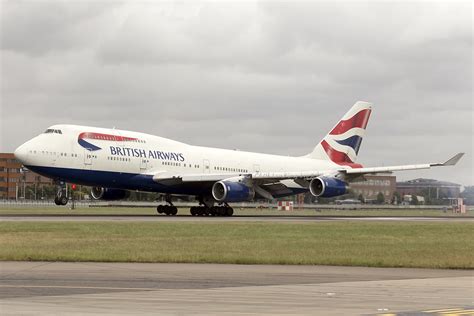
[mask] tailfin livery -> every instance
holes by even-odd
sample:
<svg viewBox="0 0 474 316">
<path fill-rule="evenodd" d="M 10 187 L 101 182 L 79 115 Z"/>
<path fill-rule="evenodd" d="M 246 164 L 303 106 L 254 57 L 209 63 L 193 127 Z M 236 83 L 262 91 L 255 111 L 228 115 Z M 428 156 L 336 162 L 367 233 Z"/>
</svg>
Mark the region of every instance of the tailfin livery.
<svg viewBox="0 0 474 316">
<path fill-rule="evenodd" d="M 330 160 L 340 165 L 348 165 L 354 167 L 361 167 L 360 165 L 355 163 L 367 125 L 371 112 L 372 103 L 357 101 L 354 105 L 331 130 L 307 157 L 315 159 Z"/>
</svg>

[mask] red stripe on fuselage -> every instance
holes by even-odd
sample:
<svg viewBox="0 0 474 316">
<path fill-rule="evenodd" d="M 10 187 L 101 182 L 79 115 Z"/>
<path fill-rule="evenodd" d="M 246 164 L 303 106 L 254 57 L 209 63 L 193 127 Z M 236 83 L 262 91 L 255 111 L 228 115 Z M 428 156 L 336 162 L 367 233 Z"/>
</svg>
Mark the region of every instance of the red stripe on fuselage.
<svg viewBox="0 0 474 316">
<path fill-rule="evenodd" d="M 95 139 L 100 140 L 119 141 L 132 141 L 137 140 L 137 138 L 133 138 L 120 136 L 115 135 L 98 133 L 88 132 L 82 132 L 78 137 L 78 139 Z"/>
<path fill-rule="evenodd" d="M 342 134 L 349 130 L 353 128 L 361 128 L 365 129 L 367 125 L 371 113 L 371 109 L 360 110 L 357 114 L 346 120 L 341 120 L 333 129 L 330 133 L 330 135 L 337 135 Z"/>
</svg>

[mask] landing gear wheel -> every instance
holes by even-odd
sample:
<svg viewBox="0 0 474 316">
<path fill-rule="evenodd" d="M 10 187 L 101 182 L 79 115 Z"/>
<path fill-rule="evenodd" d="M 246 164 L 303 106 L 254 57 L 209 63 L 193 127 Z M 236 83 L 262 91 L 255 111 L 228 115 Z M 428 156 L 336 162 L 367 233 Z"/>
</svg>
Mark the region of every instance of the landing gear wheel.
<svg viewBox="0 0 474 316">
<path fill-rule="evenodd" d="M 166 216 L 177 215 L 178 211 L 177 207 L 170 205 L 158 205 L 157 208 L 157 212 L 160 214 L 164 214 L 168 215 Z"/>
<path fill-rule="evenodd" d="M 64 195 L 57 193 L 59 194 L 55 197 L 54 201 L 56 205 L 61 206 L 67 205 L 69 198 Z"/>
<path fill-rule="evenodd" d="M 218 209 L 218 216 L 225 216 L 226 212 L 226 208 L 222 206 L 221 205 Z"/>
<path fill-rule="evenodd" d="M 198 210 L 198 216 L 204 216 L 205 214 L 205 208 L 203 207 L 199 207 Z"/>
<path fill-rule="evenodd" d="M 178 211 L 177 207 L 173 206 L 171 206 L 170 213 L 170 215 L 175 216 L 177 215 Z"/>
<path fill-rule="evenodd" d="M 190 212 L 192 216 L 232 216 L 233 214 L 233 209 L 229 206 L 215 206 L 211 207 L 203 206 L 200 206 L 196 207 L 192 207 L 190 208 Z"/>
<path fill-rule="evenodd" d="M 66 183 L 62 182 L 59 182 L 57 186 L 57 190 L 56 195 L 54 201 L 56 205 L 63 206 L 68 204 L 69 198 L 67 194 L 67 190 Z"/>
<path fill-rule="evenodd" d="M 217 216 L 217 209 L 219 208 L 215 207 L 212 207 L 208 208 L 208 215 L 211 216 Z"/>
<path fill-rule="evenodd" d="M 163 205 L 158 205 L 157 207 L 157 211 L 160 215 L 161 214 L 164 212 L 163 207 Z"/>
<path fill-rule="evenodd" d="M 59 198 L 60 205 L 67 205 L 68 201 L 68 198 L 65 196 L 61 196 L 63 197 Z"/>
</svg>

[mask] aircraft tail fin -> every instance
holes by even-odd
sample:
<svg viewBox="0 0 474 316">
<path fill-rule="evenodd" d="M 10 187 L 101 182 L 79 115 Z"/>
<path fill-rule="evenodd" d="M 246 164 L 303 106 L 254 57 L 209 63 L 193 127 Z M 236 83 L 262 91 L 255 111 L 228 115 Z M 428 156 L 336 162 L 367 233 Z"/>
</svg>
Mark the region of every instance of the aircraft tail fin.
<svg viewBox="0 0 474 316">
<path fill-rule="evenodd" d="M 310 154 L 309 153 L 306 157 L 314 159 L 329 160 L 341 165 L 353 165 L 356 160 L 365 132 L 370 115 L 371 114 L 372 104 L 367 102 L 357 101 L 351 108 L 331 130 L 319 143 Z"/>
</svg>

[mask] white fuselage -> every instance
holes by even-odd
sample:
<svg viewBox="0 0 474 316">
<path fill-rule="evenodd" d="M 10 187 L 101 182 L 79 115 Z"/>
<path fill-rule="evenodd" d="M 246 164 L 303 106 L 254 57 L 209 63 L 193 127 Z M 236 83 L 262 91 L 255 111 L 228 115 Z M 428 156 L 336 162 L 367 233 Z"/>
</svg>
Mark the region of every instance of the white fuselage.
<svg viewBox="0 0 474 316">
<path fill-rule="evenodd" d="M 169 190 L 162 190 L 158 187 L 130 186 L 124 186 L 125 179 L 115 181 L 113 180 L 126 174 L 130 177 L 137 176 L 152 176 L 157 173 L 184 174 L 237 174 L 284 172 L 305 172 L 313 170 L 330 170 L 342 167 L 332 162 L 302 157 L 291 157 L 195 146 L 152 135 L 130 131 L 71 125 L 56 125 L 49 128 L 45 133 L 41 134 L 22 145 L 15 151 L 15 155 L 29 168 L 54 179 L 94 186 L 98 185 L 103 186 L 152 191 L 165 191 L 170 194 Z M 183 193 L 179 189 L 177 193 Z"/>
</svg>

